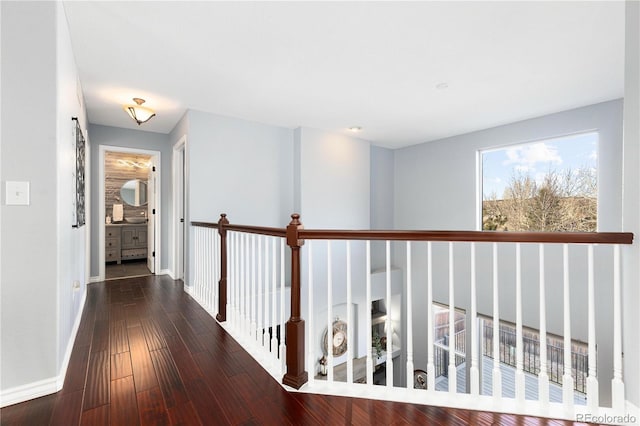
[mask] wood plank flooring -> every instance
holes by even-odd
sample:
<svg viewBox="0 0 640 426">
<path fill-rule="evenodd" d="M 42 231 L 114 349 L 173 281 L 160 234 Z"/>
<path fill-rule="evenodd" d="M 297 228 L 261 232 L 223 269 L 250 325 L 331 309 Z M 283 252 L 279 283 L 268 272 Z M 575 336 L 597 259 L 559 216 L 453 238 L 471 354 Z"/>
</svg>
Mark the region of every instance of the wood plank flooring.
<svg viewBox="0 0 640 426">
<path fill-rule="evenodd" d="M 0 412 L 0 424 L 4 426 L 86 425 L 418 425 L 569 425 L 574 423 L 546 419 L 352 398 L 287 392 L 269 375 L 185 292 L 181 281 L 174 281 L 165 276 L 147 276 L 93 284 L 89 286 L 86 304 L 63 387 L 59 393 L 3 408 Z"/>
</svg>

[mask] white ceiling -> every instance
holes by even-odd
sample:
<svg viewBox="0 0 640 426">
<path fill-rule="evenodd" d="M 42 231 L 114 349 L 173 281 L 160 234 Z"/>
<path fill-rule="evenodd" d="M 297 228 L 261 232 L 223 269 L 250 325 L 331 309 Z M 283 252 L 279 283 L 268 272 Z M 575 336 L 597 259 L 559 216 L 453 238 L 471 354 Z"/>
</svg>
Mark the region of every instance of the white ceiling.
<svg viewBox="0 0 640 426">
<path fill-rule="evenodd" d="M 401 147 L 622 97 L 624 82 L 624 2 L 191 2 L 100 2 L 66 1 L 65 7 L 89 118 L 91 123 L 169 133 L 188 108 L 291 128 L 305 126 L 342 132 L 351 126 L 363 126 L 358 136 L 382 146 Z M 133 97 L 144 97 L 158 115 L 139 128 L 121 108 Z M 435 88 L 445 82 L 448 89 Z"/>
</svg>

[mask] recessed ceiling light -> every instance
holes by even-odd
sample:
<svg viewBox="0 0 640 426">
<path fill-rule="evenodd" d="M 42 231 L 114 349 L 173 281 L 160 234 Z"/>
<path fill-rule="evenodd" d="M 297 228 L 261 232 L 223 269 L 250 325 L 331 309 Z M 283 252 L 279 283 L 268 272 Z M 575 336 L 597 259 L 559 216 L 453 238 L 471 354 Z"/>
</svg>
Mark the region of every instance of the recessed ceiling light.
<svg viewBox="0 0 640 426">
<path fill-rule="evenodd" d="M 444 82 L 442 82 L 437 84 L 436 84 L 435 88 L 439 90 L 443 90 L 448 88 L 449 87 L 448 83 Z"/>
<path fill-rule="evenodd" d="M 353 127 L 349 127 L 349 130 L 355 133 L 358 132 L 360 132 L 362 129 L 362 127 L 358 126 L 351 126 Z"/>
</svg>

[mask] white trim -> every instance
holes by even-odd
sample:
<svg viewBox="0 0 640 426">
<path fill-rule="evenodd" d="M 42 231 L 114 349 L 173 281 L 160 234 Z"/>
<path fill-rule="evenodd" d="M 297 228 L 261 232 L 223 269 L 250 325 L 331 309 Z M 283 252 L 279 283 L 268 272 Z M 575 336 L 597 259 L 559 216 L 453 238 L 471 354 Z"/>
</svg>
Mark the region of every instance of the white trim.
<svg viewBox="0 0 640 426">
<path fill-rule="evenodd" d="M 188 224 L 188 168 L 187 145 L 187 135 L 182 135 L 173 146 L 172 157 L 172 196 L 173 200 L 171 224 L 172 246 L 171 250 L 173 271 L 175 274 L 174 279 L 181 278 L 186 282 L 187 280 L 187 244 L 183 244 L 183 251 L 182 256 L 185 260 L 183 267 L 184 270 L 181 270 L 179 262 L 180 255 L 178 243 L 178 227 L 179 197 L 177 197 L 180 180 L 178 174 L 182 169 L 182 174 L 184 193 L 182 199 L 184 200 L 183 215 L 186 224 Z M 184 157 L 184 163 L 182 168 L 179 168 L 177 161 L 182 150 Z M 188 240 L 189 227 L 185 225 L 183 241 Z"/>
<path fill-rule="evenodd" d="M 95 283 L 103 281 L 104 280 L 101 280 L 99 276 L 91 276 L 88 281 L 89 285 L 91 283 Z"/>
<path fill-rule="evenodd" d="M 69 339 L 63 360 L 57 380 L 58 390 L 62 389 L 74 345 L 84 309 L 87 295 L 87 289 L 85 284 L 85 288 L 80 302 L 80 309 L 79 309 L 71 331 L 70 339 Z"/>
<path fill-rule="evenodd" d="M 55 393 L 62 389 L 65 379 L 72 352 L 76 339 L 85 305 L 87 292 L 86 285 L 80 304 L 80 308 L 76 316 L 74 323 L 64 356 L 62 365 L 57 376 L 7 389 L 0 392 L 0 407 L 4 407 L 33 399 Z"/>
<path fill-rule="evenodd" d="M 175 280 L 176 279 L 174 274 L 172 270 L 168 269 L 162 269 L 155 275 L 168 275 L 171 279 Z"/>
<path fill-rule="evenodd" d="M 131 148 L 107 145 L 99 145 L 98 174 L 99 179 L 98 184 L 98 198 L 99 206 L 98 219 L 100 224 L 98 233 L 99 245 L 98 249 L 99 273 L 98 275 L 99 281 L 105 280 L 105 209 L 105 174 L 104 165 L 105 155 L 106 151 L 150 155 L 152 164 L 156 167 L 156 171 L 160 177 L 157 181 L 155 203 L 156 207 L 155 230 L 155 249 L 156 253 L 155 262 L 155 270 L 160 271 L 161 247 L 161 242 L 162 238 L 161 229 L 161 184 L 162 180 L 161 169 L 161 153 L 160 151 Z"/>
<path fill-rule="evenodd" d="M 50 378 L 34 382 L 8 389 L 4 390 L 0 395 L 0 407 L 4 407 L 40 397 L 55 393 L 59 391 L 58 385 L 59 379 L 58 377 L 52 377 Z"/>
</svg>

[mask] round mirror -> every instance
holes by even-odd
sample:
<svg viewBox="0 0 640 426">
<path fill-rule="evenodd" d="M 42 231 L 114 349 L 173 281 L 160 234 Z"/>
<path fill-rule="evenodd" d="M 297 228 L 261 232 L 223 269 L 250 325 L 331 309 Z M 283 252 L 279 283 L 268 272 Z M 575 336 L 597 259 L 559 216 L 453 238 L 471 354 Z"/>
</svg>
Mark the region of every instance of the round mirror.
<svg viewBox="0 0 640 426">
<path fill-rule="evenodd" d="M 125 203 L 131 206 L 143 206 L 147 204 L 147 182 L 138 179 L 134 179 L 128 181 L 123 184 L 120 190 L 121 197 L 124 202 Z"/>
</svg>

